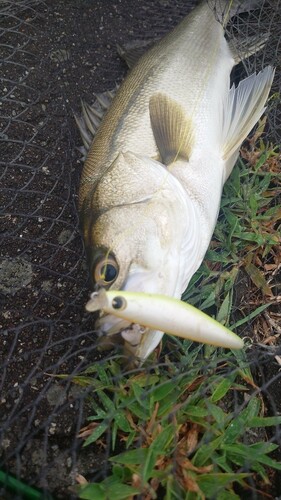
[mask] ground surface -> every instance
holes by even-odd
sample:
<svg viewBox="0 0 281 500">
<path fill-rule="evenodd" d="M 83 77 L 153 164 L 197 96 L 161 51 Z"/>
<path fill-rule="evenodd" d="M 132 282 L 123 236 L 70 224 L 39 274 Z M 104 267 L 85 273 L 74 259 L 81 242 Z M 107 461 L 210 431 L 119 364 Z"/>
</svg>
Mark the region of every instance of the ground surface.
<svg viewBox="0 0 281 500">
<path fill-rule="evenodd" d="M 2 196 L 1 203 L 5 208 L 1 221 L 1 233 L 4 237 L 1 243 L 0 286 L 1 299 L 0 406 L 1 427 L 0 462 L 4 469 L 41 488 L 46 488 L 60 498 L 70 498 L 69 486 L 75 483 L 76 472 L 97 480 L 105 474 L 107 451 L 99 447 L 83 449 L 76 436 L 90 410 L 85 400 L 87 390 L 52 378 L 55 373 L 73 374 L 102 358 L 96 348 L 92 318 L 85 314 L 84 305 L 89 292 L 82 240 L 79 233 L 77 211 L 77 193 L 82 164 L 77 146 L 81 144 L 72 113 L 79 112 L 81 98 L 91 102 L 93 93 L 113 88 L 122 78 L 126 71 L 125 65 L 116 54 L 116 45 L 131 39 L 156 36 L 175 24 L 184 13 L 183 2 L 175 3 L 163 0 L 138 2 L 137 10 L 130 0 L 114 1 L 71 0 L 63 1 L 48 0 L 44 2 L 3 2 L 2 28 L 3 60 L 1 69 L 3 97 L 1 103 L 1 144 Z M 280 413 L 281 383 L 277 377 L 278 365 L 273 363 L 263 368 L 256 363 L 257 380 L 267 385 L 268 406 Z M 8 498 L 8 493 L 0 490 L 0 498 Z"/>
</svg>

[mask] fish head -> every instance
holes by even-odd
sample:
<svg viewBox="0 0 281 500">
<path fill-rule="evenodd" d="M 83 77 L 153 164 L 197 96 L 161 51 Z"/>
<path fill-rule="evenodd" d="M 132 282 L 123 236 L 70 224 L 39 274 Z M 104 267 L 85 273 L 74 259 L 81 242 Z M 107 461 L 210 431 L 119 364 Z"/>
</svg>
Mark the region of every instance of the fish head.
<svg viewBox="0 0 281 500">
<path fill-rule="evenodd" d="M 184 230 L 184 209 L 183 190 L 177 181 L 162 164 L 151 159 L 127 152 L 119 155 L 106 172 L 96 184 L 84 219 L 84 235 L 93 289 L 101 288 L 163 294 L 173 296 L 181 294 L 176 292 L 179 281 L 182 242 Z M 138 325 L 133 325 L 112 315 L 101 315 L 96 324 L 97 329 L 101 334 L 112 335 L 119 333 L 129 346 L 129 350 L 138 357 L 145 359 L 160 341 L 163 332 L 150 332 Z"/>
</svg>

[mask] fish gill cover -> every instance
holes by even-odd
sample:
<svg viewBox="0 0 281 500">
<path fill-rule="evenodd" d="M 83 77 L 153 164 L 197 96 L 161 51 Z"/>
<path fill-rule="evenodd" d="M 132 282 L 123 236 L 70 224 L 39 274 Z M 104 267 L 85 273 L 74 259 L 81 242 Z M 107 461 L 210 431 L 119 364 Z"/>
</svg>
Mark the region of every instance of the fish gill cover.
<svg viewBox="0 0 281 500">
<path fill-rule="evenodd" d="M 228 325 L 236 325 L 236 330 L 246 341 L 245 353 L 239 355 L 166 338 L 161 353 L 156 352 L 143 368 L 127 372 L 119 369 L 119 351 L 98 351 L 93 320 L 84 307 L 89 295 L 89 283 L 77 213 L 77 193 L 82 166 L 79 134 L 72 113 L 80 113 L 80 98 L 92 103 L 94 93 L 112 89 L 125 76 L 126 68 L 116 53 L 116 45 L 138 40 L 156 39 L 171 29 L 197 2 L 161 0 L 140 0 L 136 5 L 129 1 L 57 0 L 5 0 L 0 3 L 1 93 L 0 103 L 1 229 L 0 295 L 0 498 L 109 498 L 129 498 L 136 494 L 143 498 L 203 498 L 277 497 L 281 492 L 280 471 L 281 354 L 280 273 L 280 140 L 281 132 L 280 93 L 280 58 L 281 24 L 280 1 L 262 2 L 261 8 L 241 15 L 230 24 L 226 34 L 237 39 L 270 32 L 263 50 L 240 64 L 232 74 L 235 81 L 272 63 L 277 69 L 262 135 L 257 132 L 243 146 L 240 160 L 225 188 L 219 220 L 205 261 L 194 277 L 185 295 L 186 300 Z M 87 480 L 89 489 L 76 489 Z"/>
</svg>

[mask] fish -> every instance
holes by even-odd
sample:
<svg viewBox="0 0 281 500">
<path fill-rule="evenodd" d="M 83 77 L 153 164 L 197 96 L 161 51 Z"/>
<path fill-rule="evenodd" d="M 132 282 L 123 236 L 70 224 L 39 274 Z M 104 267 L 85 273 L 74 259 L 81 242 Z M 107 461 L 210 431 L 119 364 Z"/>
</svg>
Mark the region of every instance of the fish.
<svg viewBox="0 0 281 500">
<path fill-rule="evenodd" d="M 243 341 L 240 337 L 212 318 L 195 307 L 180 300 L 163 295 L 138 292 L 128 292 L 112 290 L 108 291 L 101 289 L 91 294 L 91 298 L 86 305 L 86 310 L 90 312 L 94 312 L 101 309 L 107 313 L 112 314 L 131 323 L 137 323 L 150 329 L 155 329 L 159 328 L 168 334 L 194 341 L 232 349 L 242 349 L 244 345 Z"/>
<path fill-rule="evenodd" d="M 251 52 L 246 42 L 244 55 L 238 52 L 233 42 L 227 42 L 224 33 L 227 20 L 233 13 L 236 2 L 202 2 L 172 31 L 140 57 L 131 53 L 129 58 L 131 69 L 113 98 L 97 96 L 100 109 L 84 105 L 83 121 L 77 120 L 88 153 L 83 168 L 79 191 L 79 214 L 91 281 L 92 290 L 117 290 L 162 295 L 179 299 L 202 262 L 209 245 L 218 216 L 223 186 L 238 159 L 240 146 L 265 111 L 265 106 L 274 76 L 274 68 L 269 66 L 239 82 L 238 86 L 230 86 L 230 73 L 236 63 Z M 143 363 L 158 345 L 163 335 L 161 328 L 144 328 L 135 321 L 131 322 L 102 311 L 94 326 L 99 335 L 122 342 L 127 356 L 132 356 L 136 363 Z"/>
</svg>

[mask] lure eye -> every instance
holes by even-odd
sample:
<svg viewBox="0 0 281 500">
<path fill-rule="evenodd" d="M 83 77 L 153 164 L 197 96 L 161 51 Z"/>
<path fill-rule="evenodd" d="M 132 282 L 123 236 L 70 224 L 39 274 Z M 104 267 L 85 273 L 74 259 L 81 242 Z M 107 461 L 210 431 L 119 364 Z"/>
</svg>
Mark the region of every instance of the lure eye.
<svg viewBox="0 0 281 500">
<path fill-rule="evenodd" d="M 114 258 L 110 257 L 105 257 L 100 260 L 97 264 L 94 269 L 94 275 L 93 277 L 96 284 L 103 286 L 107 286 L 114 282 L 117 277 L 118 273 L 118 266 Z"/>
<path fill-rule="evenodd" d="M 127 305 L 127 303 L 125 299 L 123 297 L 117 296 L 112 301 L 112 305 L 113 309 L 117 309 L 120 310 L 124 309 Z"/>
</svg>

